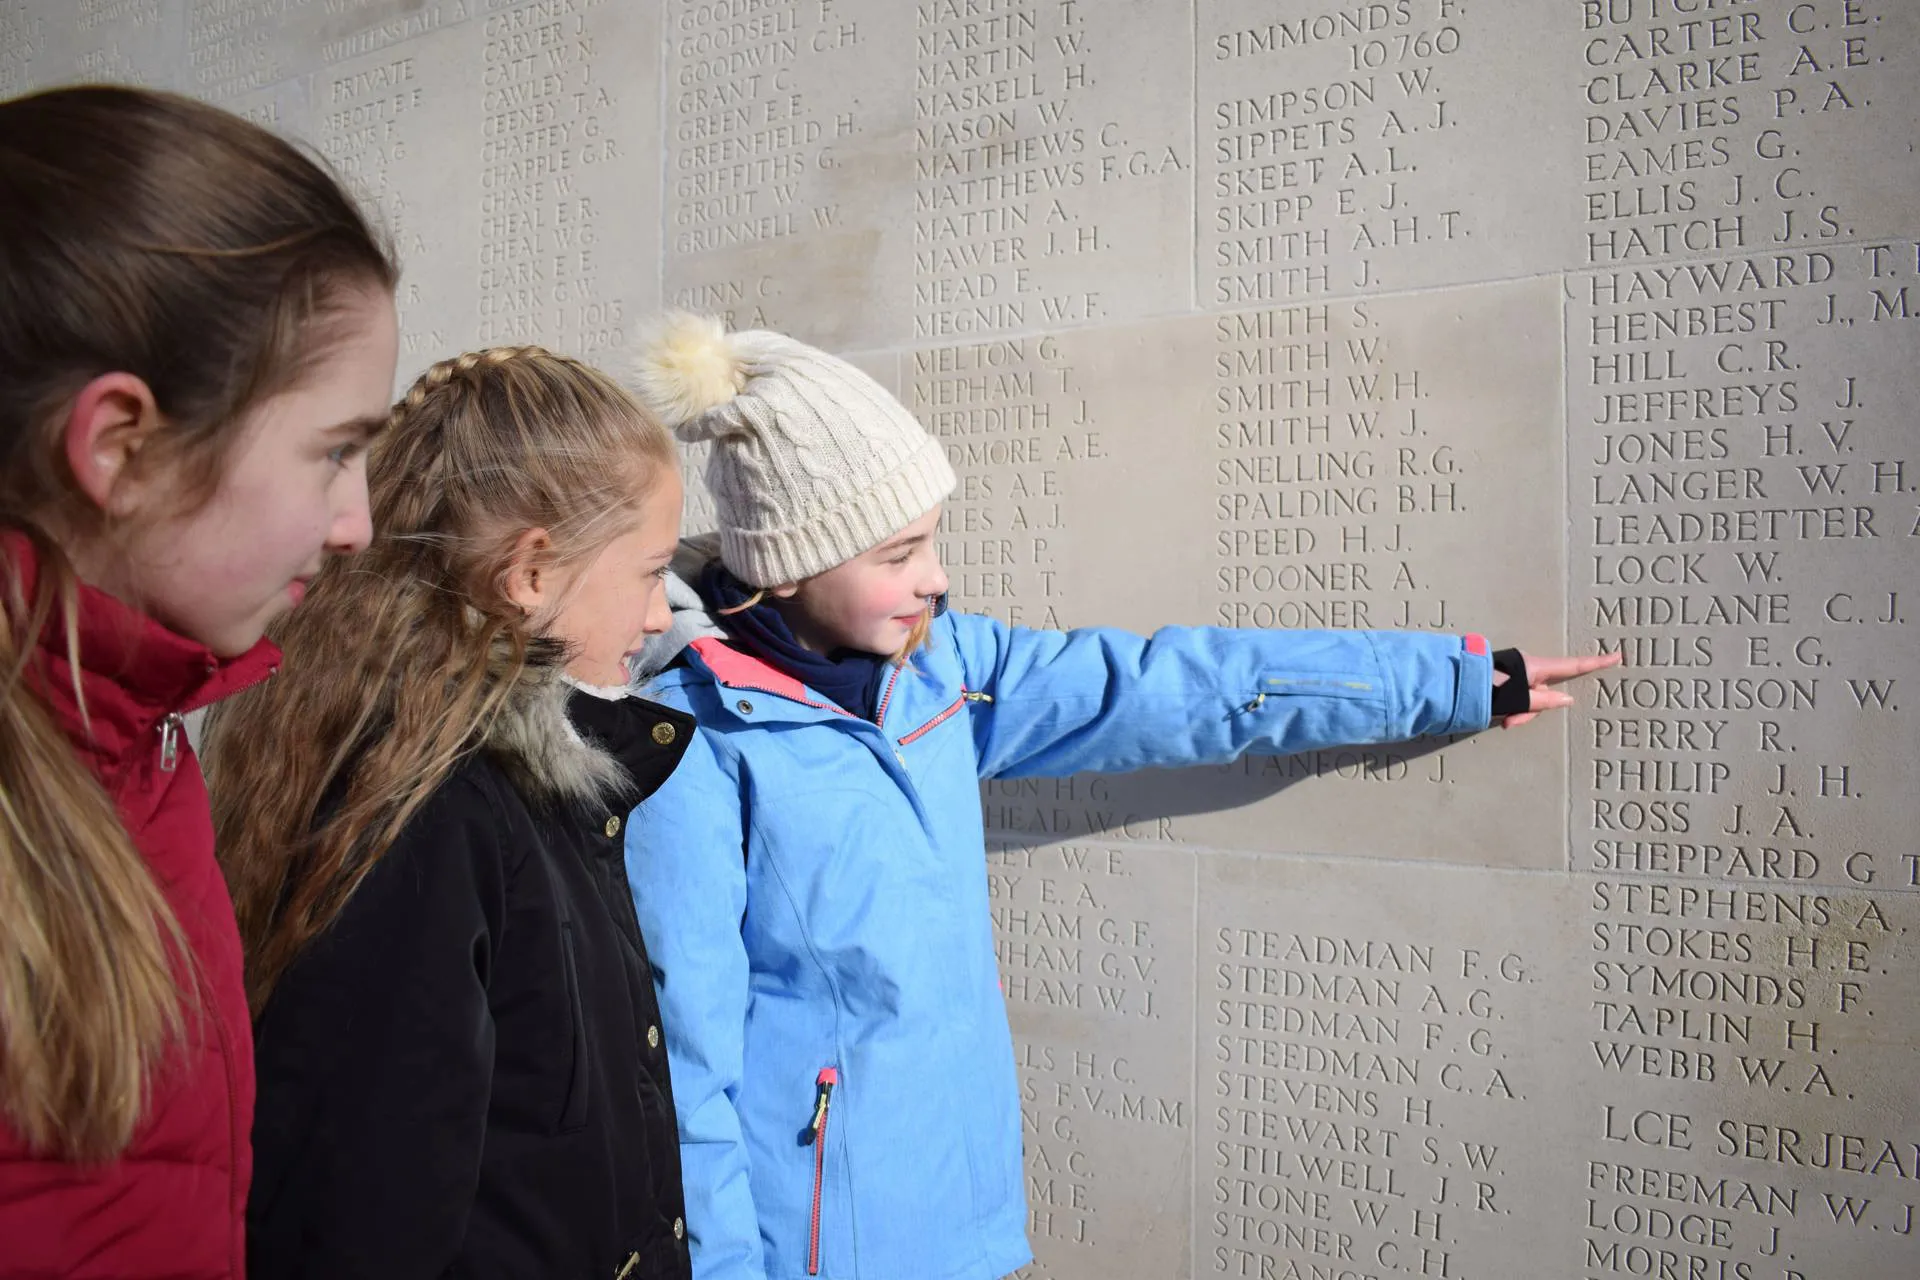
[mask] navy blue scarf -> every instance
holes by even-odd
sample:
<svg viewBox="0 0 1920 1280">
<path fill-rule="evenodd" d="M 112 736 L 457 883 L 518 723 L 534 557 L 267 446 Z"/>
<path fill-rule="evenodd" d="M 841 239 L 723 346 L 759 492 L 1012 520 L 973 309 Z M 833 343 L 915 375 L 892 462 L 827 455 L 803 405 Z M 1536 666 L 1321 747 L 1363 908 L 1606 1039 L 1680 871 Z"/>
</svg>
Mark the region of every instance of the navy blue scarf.
<svg viewBox="0 0 1920 1280">
<path fill-rule="evenodd" d="M 719 616 L 723 610 L 736 608 L 754 596 L 754 589 L 741 582 L 717 560 L 708 563 L 697 585 L 701 596 L 735 645 L 820 693 L 845 710 L 871 721 L 892 666 L 890 658 L 850 649 L 837 649 L 823 656 L 802 646 L 776 606 L 768 599 L 736 613 Z"/>
</svg>

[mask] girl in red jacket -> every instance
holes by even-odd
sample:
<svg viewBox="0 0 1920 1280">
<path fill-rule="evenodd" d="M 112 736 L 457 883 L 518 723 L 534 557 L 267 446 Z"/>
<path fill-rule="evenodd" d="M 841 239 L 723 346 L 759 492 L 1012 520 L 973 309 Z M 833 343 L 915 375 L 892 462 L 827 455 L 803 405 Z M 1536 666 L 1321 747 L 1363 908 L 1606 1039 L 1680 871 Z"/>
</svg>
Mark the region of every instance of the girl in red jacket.
<svg viewBox="0 0 1920 1280">
<path fill-rule="evenodd" d="M 336 181 L 291 146 L 236 117 L 181 97 L 91 86 L 0 102 L 0 1277 L 241 1276 L 254 1077 L 235 914 L 214 860 L 205 785 L 182 730 L 182 715 L 271 674 L 278 653 L 261 636 L 330 556 L 360 550 L 370 536 L 362 447 L 385 419 L 395 364 L 394 265 Z"/>
</svg>

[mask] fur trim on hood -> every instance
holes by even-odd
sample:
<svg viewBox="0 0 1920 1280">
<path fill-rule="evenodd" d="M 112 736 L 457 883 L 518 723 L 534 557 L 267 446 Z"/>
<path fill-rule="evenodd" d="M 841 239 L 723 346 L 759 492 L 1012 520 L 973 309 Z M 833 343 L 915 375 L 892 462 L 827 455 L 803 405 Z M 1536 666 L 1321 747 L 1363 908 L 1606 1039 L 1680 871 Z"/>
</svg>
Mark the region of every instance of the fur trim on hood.
<svg viewBox="0 0 1920 1280">
<path fill-rule="evenodd" d="M 573 801 L 592 803 L 615 798 L 633 788 L 626 770 L 606 752 L 584 741 L 566 716 L 566 705 L 574 690 L 563 676 L 564 657 L 555 643 L 538 643 L 530 649 L 525 667 L 488 729 L 481 748 L 506 771 L 513 784 L 526 796 L 548 802 Z"/>
</svg>

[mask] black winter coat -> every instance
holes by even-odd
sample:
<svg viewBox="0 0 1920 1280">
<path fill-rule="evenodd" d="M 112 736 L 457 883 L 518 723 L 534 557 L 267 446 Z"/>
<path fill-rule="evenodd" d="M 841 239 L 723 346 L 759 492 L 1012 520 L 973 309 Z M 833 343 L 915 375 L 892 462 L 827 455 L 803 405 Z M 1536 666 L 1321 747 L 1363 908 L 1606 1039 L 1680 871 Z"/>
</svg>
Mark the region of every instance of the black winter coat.
<svg viewBox="0 0 1920 1280">
<path fill-rule="evenodd" d="M 674 1110 L 652 976 L 625 875 L 622 826 L 630 805 L 659 787 L 677 764 L 694 726 L 685 714 L 631 698 L 614 703 L 575 691 L 564 705 L 578 738 L 560 724 L 564 687 L 550 680 L 504 717 L 489 741 L 436 791 L 358 888 L 333 926 L 296 961 L 277 986 L 256 1029 L 259 1085 L 248 1253 L 253 1280 L 293 1277 L 686 1280 L 690 1276 Z M 608 757 L 633 784 L 612 792 Z"/>
</svg>

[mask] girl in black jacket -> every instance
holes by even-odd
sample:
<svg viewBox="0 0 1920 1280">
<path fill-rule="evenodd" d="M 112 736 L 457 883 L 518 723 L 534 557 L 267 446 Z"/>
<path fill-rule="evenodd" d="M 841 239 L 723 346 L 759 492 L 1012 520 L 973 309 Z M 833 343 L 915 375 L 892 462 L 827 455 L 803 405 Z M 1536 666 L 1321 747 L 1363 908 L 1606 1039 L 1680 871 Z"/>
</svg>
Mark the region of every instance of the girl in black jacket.
<svg viewBox="0 0 1920 1280">
<path fill-rule="evenodd" d="M 397 406 L 369 461 L 375 541 L 358 560 L 328 566 L 280 633 L 287 669 L 211 722 L 209 750 L 219 841 L 246 945 L 260 1075 L 248 1248 L 253 1277 L 685 1277 L 689 1274 L 667 1062 L 644 942 L 634 915 L 623 863 L 622 816 L 672 772 L 694 726 L 684 715 L 625 696 L 625 658 L 671 621 L 660 583 L 676 544 L 682 492 L 670 437 L 607 376 L 536 348 L 496 348 L 434 365 Z"/>
</svg>

